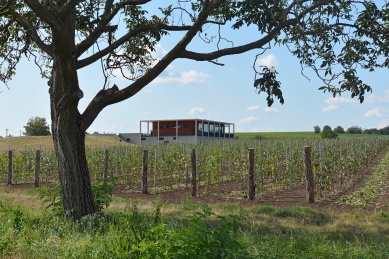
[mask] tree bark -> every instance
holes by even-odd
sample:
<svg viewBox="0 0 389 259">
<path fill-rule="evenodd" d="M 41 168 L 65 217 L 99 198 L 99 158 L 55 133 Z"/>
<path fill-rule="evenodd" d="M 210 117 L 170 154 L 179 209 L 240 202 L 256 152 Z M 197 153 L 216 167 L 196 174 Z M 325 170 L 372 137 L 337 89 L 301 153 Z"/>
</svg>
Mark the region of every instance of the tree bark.
<svg viewBox="0 0 389 259">
<path fill-rule="evenodd" d="M 95 203 L 93 198 L 89 172 L 86 158 L 85 147 L 85 133 L 86 129 L 83 123 L 83 119 L 78 110 L 78 102 L 84 96 L 79 87 L 76 65 L 76 58 L 74 57 L 75 19 L 75 10 L 73 10 L 69 17 L 63 21 L 63 27 L 59 28 L 53 28 L 52 37 L 55 55 L 53 61 L 52 75 L 49 84 L 50 101 L 51 109 L 52 133 L 57 162 L 62 193 L 62 197 L 65 217 L 70 219 L 77 220 L 86 215 L 92 214 L 96 212 Z"/>
</svg>

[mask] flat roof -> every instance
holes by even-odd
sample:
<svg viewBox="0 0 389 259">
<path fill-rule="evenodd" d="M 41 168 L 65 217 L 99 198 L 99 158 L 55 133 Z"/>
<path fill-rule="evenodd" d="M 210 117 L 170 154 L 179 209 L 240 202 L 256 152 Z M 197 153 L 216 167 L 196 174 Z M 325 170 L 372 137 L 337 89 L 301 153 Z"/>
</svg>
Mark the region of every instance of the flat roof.
<svg viewBox="0 0 389 259">
<path fill-rule="evenodd" d="M 203 119 L 195 118 L 194 119 L 190 118 L 191 119 L 173 119 L 157 120 L 142 120 L 139 122 L 156 122 L 161 121 L 159 122 L 172 121 L 194 121 L 198 120 L 196 121 L 207 122 L 215 123 L 226 124 L 233 124 L 235 123 L 226 122 L 216 121 Z"/>
</svg>

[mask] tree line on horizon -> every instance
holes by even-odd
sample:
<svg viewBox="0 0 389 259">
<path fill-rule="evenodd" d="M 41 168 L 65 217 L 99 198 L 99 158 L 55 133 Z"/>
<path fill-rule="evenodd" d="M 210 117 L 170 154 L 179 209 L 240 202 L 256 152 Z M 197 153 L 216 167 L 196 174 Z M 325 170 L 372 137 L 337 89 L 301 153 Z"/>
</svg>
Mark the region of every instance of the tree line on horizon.
<svg viewBox="0 0 389 259">
<path fill-rule="evenodd" d="M 325 125 L 321 131 L 321 127 L 317 125 L 313 127 L 315 133 L 320 133 L 323 139 L 324 138 L 337 138 L 338 134 L 370 134 L 385 135 L 389 135 L 389 126 L 380 129 L 374 128 L 367 129 L 363 129 L 359 126 L 352 126 L 348 128 L 346 130 L 341 126 L 337 126 L 336 128 L 332 129 L 329 125 Z"/>
</svg>

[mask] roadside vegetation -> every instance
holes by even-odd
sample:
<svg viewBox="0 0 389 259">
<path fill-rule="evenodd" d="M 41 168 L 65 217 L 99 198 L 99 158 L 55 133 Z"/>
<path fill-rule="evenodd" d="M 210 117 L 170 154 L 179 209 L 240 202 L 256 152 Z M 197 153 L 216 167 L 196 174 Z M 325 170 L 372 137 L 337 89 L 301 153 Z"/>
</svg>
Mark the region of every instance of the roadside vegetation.
<svg viewBox="0 0 389 259">
<path fill-rule="evenodd" d="M 231 203 L 223 203 L 209 206 L 186 199 L 177 204 L 163 204 L 159 202 L 131 201 L 116 198 L 109 209 L 91 216 L 87 216 L 76 222 L 69 221 L 50 210 L 42 208 L 37 209 L 27 204 L 12 204 L 5 198 L 12 193 L 6 187 L 0 190 L 2 201 L 0 205 L 0 257 L 5 258 L 387 258 L 389 254 L 388 246 L 389 238 L 389 213 L 383 211 L 370 216 L 360 212 L 340 214 L 333 211 L 321 212 L 309 208 L 299 207 L 281 209 L 270 206 L 243 208 Z M 33 196 L 31 191 L 24 195 Z"/>
</svg>

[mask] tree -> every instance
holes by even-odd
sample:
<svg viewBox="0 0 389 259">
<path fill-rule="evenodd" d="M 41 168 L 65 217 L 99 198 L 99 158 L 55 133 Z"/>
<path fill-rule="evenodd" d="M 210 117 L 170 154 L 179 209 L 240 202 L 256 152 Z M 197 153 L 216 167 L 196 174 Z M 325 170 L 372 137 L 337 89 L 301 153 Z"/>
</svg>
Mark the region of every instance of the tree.
<svg viewBox="0 0 389 259">
<path fill-rule="evenodd" d="M 332 129 L 329 125 L 325 125 L 323 128 L 323 132 L 324 130 L 328 130 L 332 131 Z"/>
<path fill-rule="evenodd" d="M 337 138 L 338 136 L 338 134 L 330 129 L 326 128 L 328 129 L 322 129 L 324 130 L 320 133 L 322 138 Z"/>
<path fill-rule="evenodd" d="M 339 134 L 345 133 L 344 128 L 340 126 L 337 126 L 336 129 L 335 127 L 333 131 Z"/>
<path fill-rule="evenodd" d="M 353 127 L 349 127 L 346 131 L 346 133 L 351 134 L 362 134 L 362 128 L 358 126 L 351 126 Z"/>
<path fill-rule="evenodd" d="M 388 5 L 378 8 L 374 1 L 332 0 L 300 1 L 212 0 L 162 1 L 148 0 L 1 0 L 0 8 L 0 80 L 6 84 L 15 74 L 17 65 L 23 54 L 39 66 L 42 76 L 48 79 L 51 115 L 51 126 L 62 192 L 65 215 L 69 218 L 76 219 L 96 211 L 92 193 L 89 172 L 85 154 L 85 132 L 104 108 L 132 97 L 153 80 L 175 60 L 180 59 L 211 62 L 216 65 L 223 65 L 220 60 L 223 56 L 240 54 L 252 50 L 258 50 L 257 58 L 274 44 L 286 46 L 300 61 L 302 68 L 312 68 L 325 84 L 320 89 L 331 93 L 335 96 L 347 91 L 363 102 L 365 93 L 372 90 L 357 75 L 356 67 L 372 70 L 377 67 L 387 67 L 389 50 L 386 45 L 389 35 L 387 27 Z M 78 102 L 84 95 L 78 80 L 79 69 L 100 61 L 106 81 L 83 112 L 78 109 Z M 269 107 L 277 99 L 283 104 L 284 100 L 274 67 L 254 67 L 254 86 L 259 93 L 265 93 Z M 221 29 L 227 27 L 237 30 L 244 26 L 255 26 L 258 30 L 258 38 L 254 41 L 222 48 L 218 42 L 226 40 Z M 152 54 L 156 45 L 163 37 L 178 31 L 185 34 L 161 60 L 153 59 Z M 118 70 L 133 83 L 120 88 L 115 85 L 108 87 L 108 81 L 114 70 Z M 198 52 L 188 44 L 197 39 L 213 45 L 216 50 L 209 52 Z M 156 2 L 162 7 L 150 14 L 144 8 Z M 216 35 L 209 35 L 207 29 L 210 25 L 216 27 Z"/>
<path fill-rule="evenodd" d="M 314 132 L 316 133 L 320 133 L 321 132 L 321 128 L 317 125 L 315 126 L 314 127 Z"/>
<path fill-rule="evenodd" d="M 50 127 L 47 123 L 45 118 L 42 118 L 37 116 L 34 118 L 35 117 L 31 117 L 28 121 L 26 126 L 24 126 L 25 130 L 26 131 L 22 133 L 26 136 L 51 136 Z"/>
</svg>

